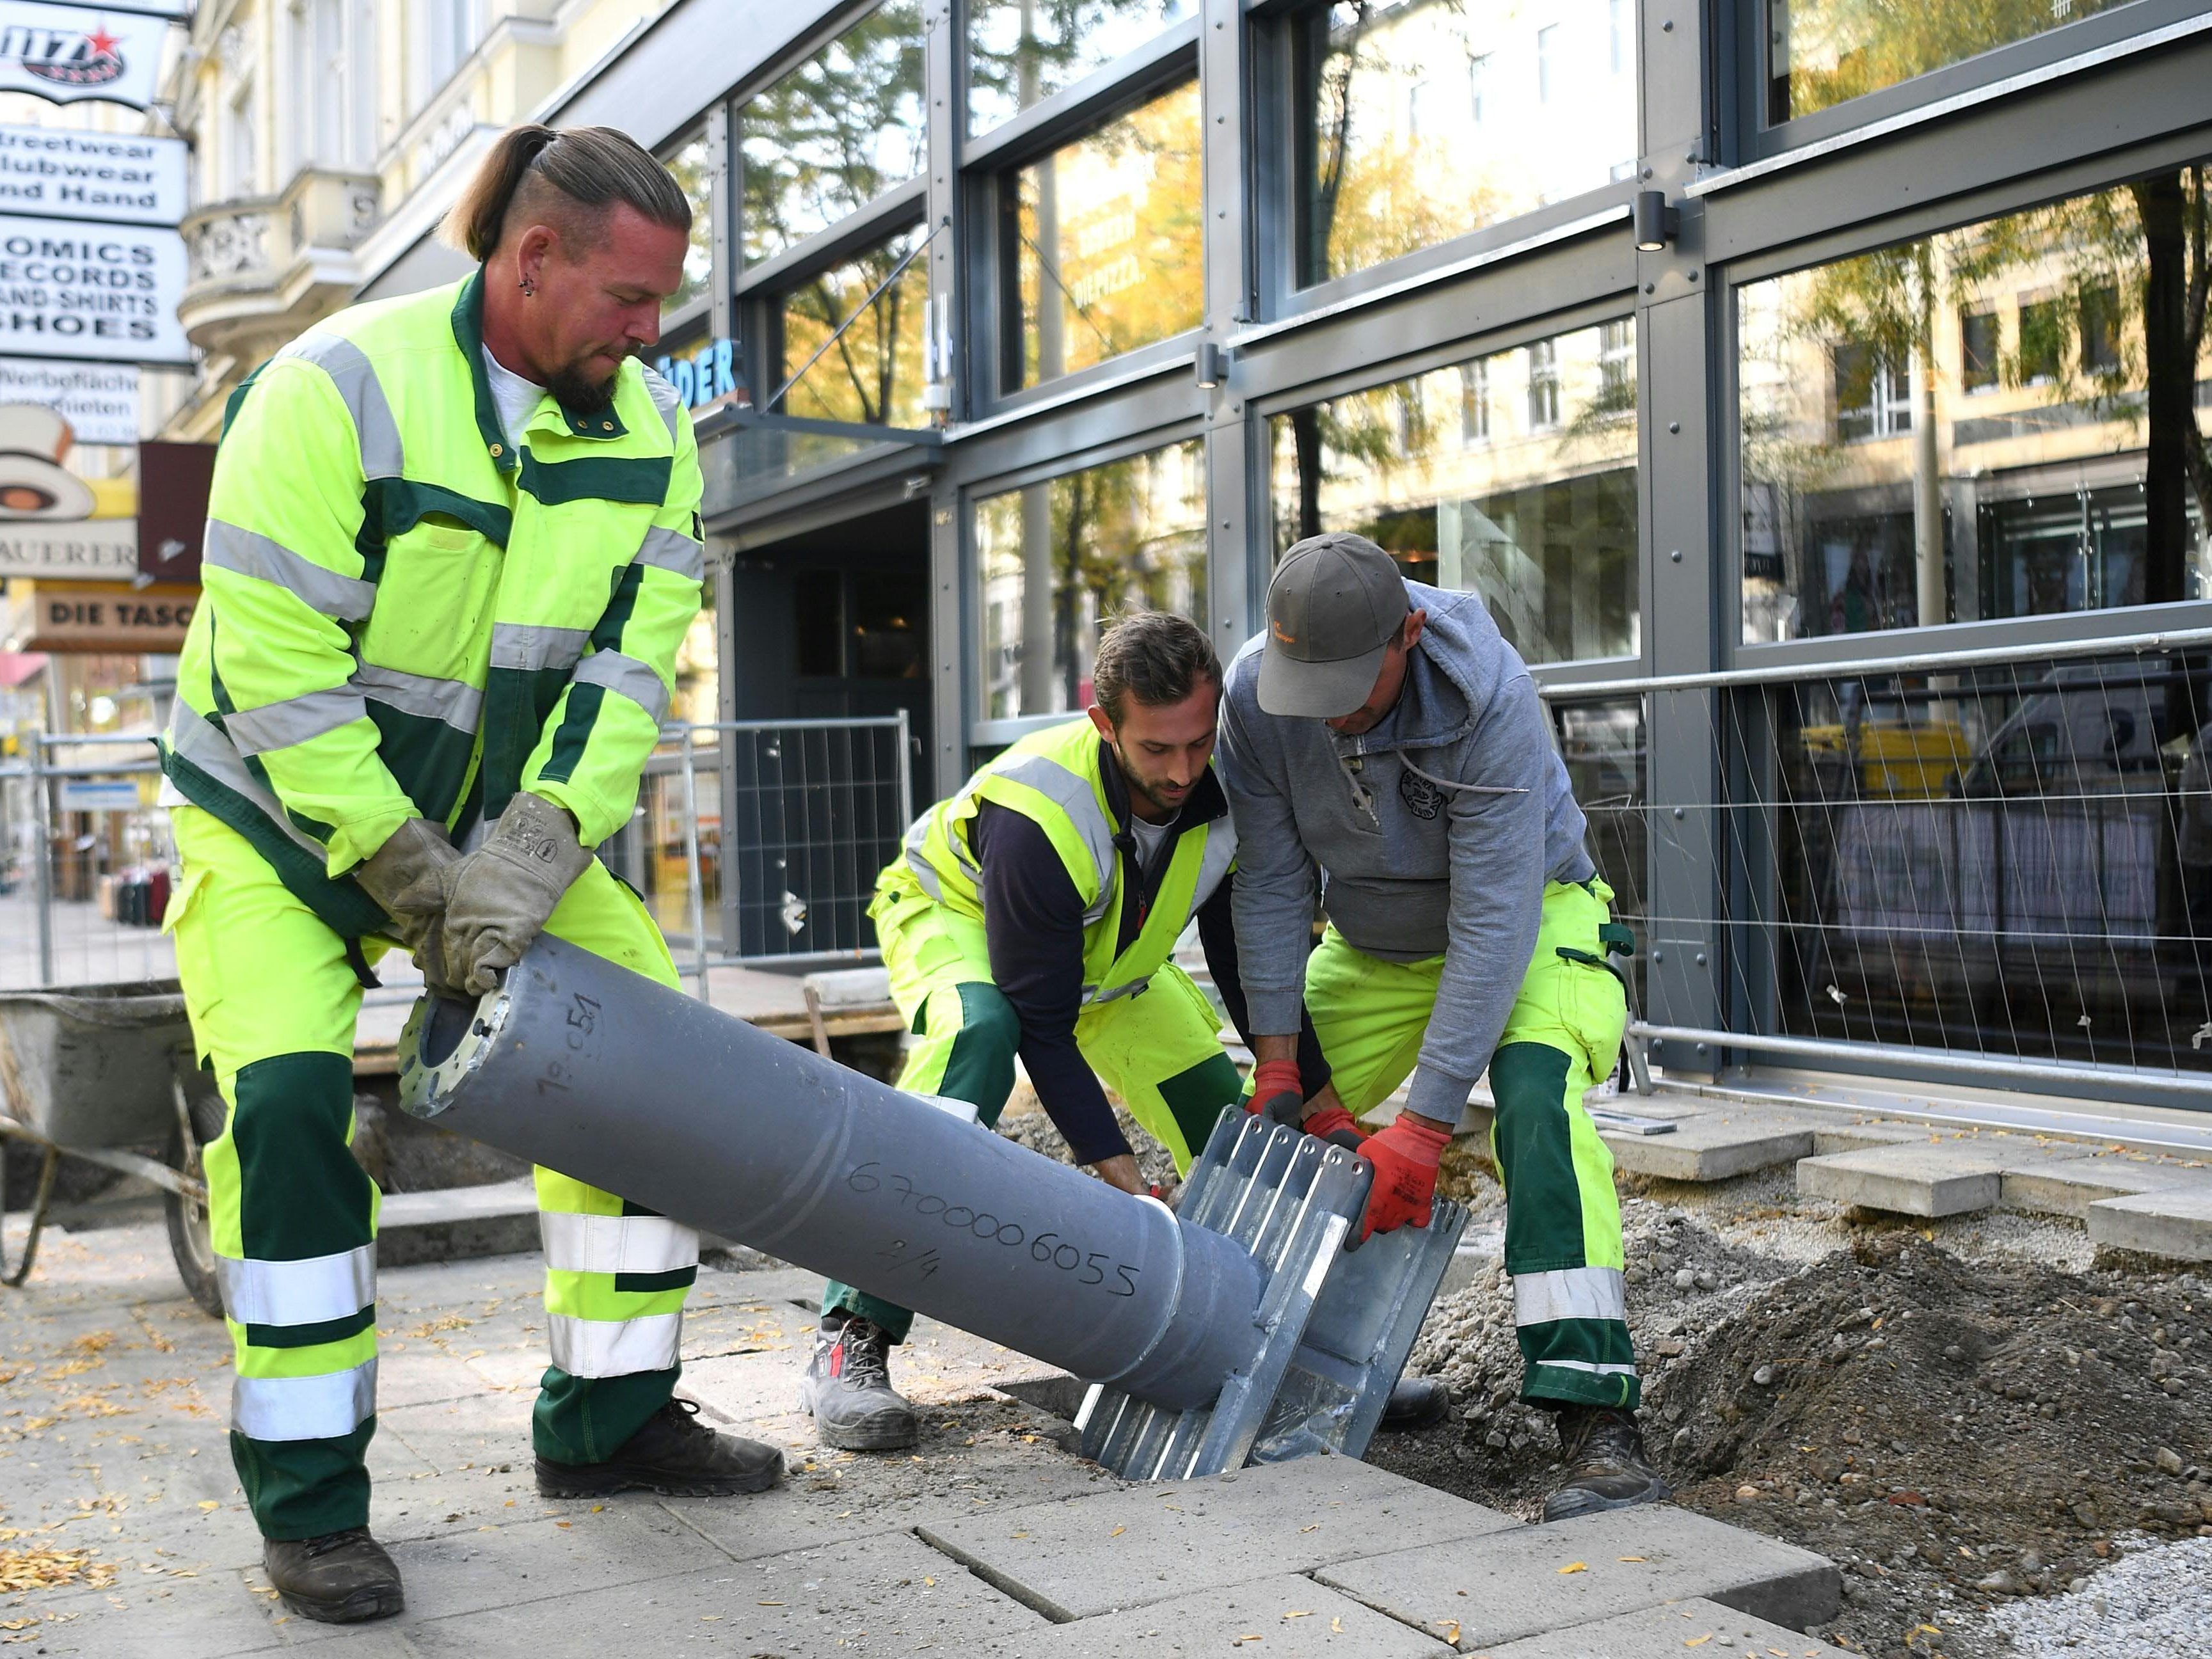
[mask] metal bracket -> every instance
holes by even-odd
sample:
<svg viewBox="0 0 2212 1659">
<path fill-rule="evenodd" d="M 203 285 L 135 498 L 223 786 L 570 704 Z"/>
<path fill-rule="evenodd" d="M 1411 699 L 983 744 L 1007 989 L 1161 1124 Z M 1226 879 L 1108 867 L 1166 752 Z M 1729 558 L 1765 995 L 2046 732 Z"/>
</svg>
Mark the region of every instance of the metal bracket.
<svg viewBox="0 0 2212 1659">
<path fill-rule="evenodd" d="M 1341 1247 L 1364 1209 L 1370 1170 L 1349 1151 L 1233 1109 L 1221 1116 L 1185 1188 L 1178 1215 L 1247 1248 L 1266 1275 L 1259 1316 L 1267 1339 L 1249 1366 L 1231 1375 L 1212 1405 L 1179 1413 L 1147 1404 L 1101 1383 L 1091 1388 L 1077 1419 L 1084 1455 L 1131 1480 L 1186 1479 L 1328 1452 L 1362 1456 L 1467 1223 L 1462 1206 L 1439 1200 L 1429 1226 L 1377 1236 L 1351 1253 Z"/>
</svg>

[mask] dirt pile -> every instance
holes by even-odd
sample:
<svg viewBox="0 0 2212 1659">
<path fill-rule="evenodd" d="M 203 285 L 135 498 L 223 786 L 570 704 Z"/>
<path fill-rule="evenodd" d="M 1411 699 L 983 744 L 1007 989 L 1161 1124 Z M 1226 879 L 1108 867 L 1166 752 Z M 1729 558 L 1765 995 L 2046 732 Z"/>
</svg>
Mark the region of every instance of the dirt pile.
<svg viewBox="0 0 2212 1659">
<path fill-rule="evenodd" d="M 1686 1505 L 1830 1555 L 1846 1571 L 1846 1610 L 1828 1633 L 1870 1653 L 1998 1651 L 2002 1642 L 1950 1633 L 1961 1615 L 2008 1598 L 2065 1591 L 2112 1557 L 2115 1537 L 2212 1534 L 2212 1285 L 2187 1275 L 2071 1273 L 2027 1260 L 1966 1261 L 1905 1231 L 1875 1233 L 1806 1267 L 1761 1257 L 1646 1202 L 1628 1205 L 1632 1316 L 1646 1376 L 1646 1437 Z M 1458 1422 L 1418 1437 L 1376 1441 L 1371 1460 L 1494 1506 L 1528 1510 L 1553 1481 L 1556 1440 L 1547 1417 L 1519 1405 L 1510 1295 L 1501 1277 L 1437 1304 L 1412 1365 L 1451 1384 Z"/>
</svg>

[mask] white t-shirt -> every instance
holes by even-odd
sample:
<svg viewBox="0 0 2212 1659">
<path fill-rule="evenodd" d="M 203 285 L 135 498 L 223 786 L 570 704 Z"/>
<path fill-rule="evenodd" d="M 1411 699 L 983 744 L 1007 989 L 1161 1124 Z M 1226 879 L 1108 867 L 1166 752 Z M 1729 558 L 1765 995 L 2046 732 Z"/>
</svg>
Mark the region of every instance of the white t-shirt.
<svg viewBox="0 0 2212 1659">
<path fill-rule="evenodd" d="M 500 362 L 487 346 L 482 350 L 490 388 L 504 434 L 512 445 L 516 443 L 524 425 L 546 389 L 511 371 Z"/>
<path fill-rule="evenodd" d="M 1149 822 L 1133 813 L 1129 822 L 1130 830 L 1137 846 L 1139 868 L 1148 877 L 1156 866 L 1162 848 L 1174 828 L 1176 819 L 1158 823 Z"/>
</svg>

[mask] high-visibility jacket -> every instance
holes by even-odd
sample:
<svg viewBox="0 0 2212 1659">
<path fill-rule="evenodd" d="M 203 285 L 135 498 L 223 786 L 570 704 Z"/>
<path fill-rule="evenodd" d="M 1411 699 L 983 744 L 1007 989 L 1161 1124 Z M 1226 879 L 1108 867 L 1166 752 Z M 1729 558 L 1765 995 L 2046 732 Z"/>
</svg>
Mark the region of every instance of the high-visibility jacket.
<svg viewBox="0 0 2212 1659">
<path fill-rule="evenodd" d="M 1181 829 L 1166 869 L 1152 889 L 1148 914 L 1124 946 L 1124 906 L 1139 889 L 1134 841 L 1127 826 L 1127 789 L 1109 787 L 1107 751 L 1091 720 L 1081 719 L 1026 735 L 975 774 L 957 793 L 927 811 L 907 832 L 902 862 L 886 872 L 880 887 L 919 892 L 962 915 L 982 918 L 978 865 L 970 839 L 975 814 L 984 801 L 1018 812 L 1037 824 L 1051 842 L 1084 903 L 1084 1001 L 1086 1006 L 1136 992 L 1170 959 L 1178 937 L 1233 866 L 1237 844 L 1234 826 L 1224 813 Z"/>
<path fill-rule="evenodd" d="M 483 363 L 482 271 L 455 286 L 340 312 L 262 365 L 234 397 L 215 470 L 204 552 L 203 599 L 187 634 L 162 763 L 172 788 L 243 834 L 301 899 L 349 939 L 385 926 L 381 912 L 348 872 L 416 813 L 448 826 L 458 843 L 524 788 L 566 807 L 589 847 L 626 823 L 673 690 L 677 650 L 701 605 L 704 570 L 697 453 L 687 413 L 664 380 L 633 359 L 622 366 L 610 407 L 585 414 L 544 395 L 518 434 L 503 434 Z"/>
</svg>

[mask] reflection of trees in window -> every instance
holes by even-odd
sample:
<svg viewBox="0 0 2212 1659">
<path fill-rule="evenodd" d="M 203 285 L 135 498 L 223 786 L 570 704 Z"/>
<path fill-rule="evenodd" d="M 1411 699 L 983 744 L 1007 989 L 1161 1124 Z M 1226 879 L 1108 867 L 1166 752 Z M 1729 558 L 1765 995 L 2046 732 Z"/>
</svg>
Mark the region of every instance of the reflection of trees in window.
<svg viewBox="0 0 2212 1659">
<path fill-rule="evenodd" d="M 739 112 L 743 173 L 742 233 L 746 258 L 762 260 L 830 225 L 922 171 L 925 161 L 922 33 L 918 0 L 889 1 L 747 103 Z"/>
<path fill-rule="evenodd" d="M 684 266 L 682 286 L 663 303 L 663 316 L 672 314 L 706 291 L 712 276 L 713 183 L 717 169 L 712 165 L 705 132 L 699 131 L 688 137 L 673 154 L 665 158 L 665 165 L 684 191 L 693 215 Z"/>
<path fill-rule="evenodd" d="M 1203 318 L 1199 86 L 1193 81 L 1024 168 L 1002 192 L 1002 246 L 1018 317 L 1011 317 L 1004 349 L 1002 390 L 1038 384 L 1196 326 Z"/>
<path fill-rule="evenodd" d="M 1772 125 L 1811 113 L 2124 3 L 2125 0 L 1949 0 L 1940 5 L 1898 3 L 1898 0 L 1766 0 L 1769 46 L 1767 120 Z"/>
<path fill-rule="evenodd" d="M 969 8 L 969 131 L 980 135 L 1137 47 L 1193 13 L 1194 0 L 974 0 Z"/>
<path fill-rule="evenodd" d="M 1308 287 L 1421 249 L 1603 184 L 1636 149 L 1634 95 L 1610 86 L 1608 16 L 1590 6 L 1539 31 L 1520 0 L 1475 6 L 1468 0 L 1338 0 L 1305 9 L 1291 22 L 1294 104 L 1295 283 Z M 1590 99 L 1571 94 L 1587 82 L 1607 89 Z"/>
<path fill-rule="evenodd" d="M 2186 167 L 1744 289 L 1741 419 L 1745 476 L 1774 488 L 1790 593 L 1773 600 L 1747 579 L 1747 638 L 1819 631 L 1837 575 L 1812 541 L 1814 499 L 1821 489 L 1903 489 L 1918 605 L 1897 622 L 2002 614 L 1998 590 L 2016 584 L 2015 553 L 1984 540 L 1975 560 L 1948 562 L 1945 474 L 1991 474 L 2033 483 L 2021 469 L 2043 468 L 2037 494 L 2080 494 L 2079 467 L 2094 457 L 2135 453 L 2142 458 L 2142 534 L 2112 542 L 2084 521 L 2075 544 L 2129 564 L 2034 587 L 2083 604 L 2175 600 L 2212 585 L 2191 517 L 2212 518 L 2212 466 L 2193 407 L 2206 341 L 2208 202 L 2203 167 Z M 1837 447 L 1881 433 L 1912 433 L 1908 474 L 1889 462 L 1848 462 Z M 1808 410 L 1804 356 L 1810 350 L 1834 350 L 1833 426 Z M 1959 317 L 1961 342 L 1955 379 L 1936 360 L 1936 319 Z M 1999 530 L 2014 522 L 1983 488 L 1981 523 Z M 1963 391 L 1978 394 L 1972 419 L 1946 400 Z M 2012 349 L 2004 349 L 2004 312 L 2012 312 Z"/>
<path fill-rule="evenodd" d="M 1202 618 L 1206 599 L 1203 472 L 1200 445 L 1192 441 L 1069 474 L 978 502 L 976 533 L 986 615 L 998 617 L 999 652 L 986 651 L 984 701 L 990 719 L 1047 714 L 1084 707 L 1098 629 L 1115 612 L 1127 607 L 1162 608 Z M 1016 645 L 1008 652 L 1006 617 L 1018 607 L 1022 620 Z"/>
<path fill-rule="evenodd" d="M 917 258 L 855 319 L 854 314 L 891 274 L 922 234 L 917 228 L 807 279 L 782 297 L 783 375 L 798 373 L 839 327 L 852 319 L 817 361 L 807 367 L 787 395 L 782 411 L 796 416 L 912 428 L 921 424 L 921 319 L 927 302 L 927 264 Z"/>
</svg>

